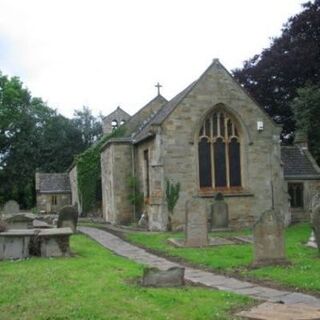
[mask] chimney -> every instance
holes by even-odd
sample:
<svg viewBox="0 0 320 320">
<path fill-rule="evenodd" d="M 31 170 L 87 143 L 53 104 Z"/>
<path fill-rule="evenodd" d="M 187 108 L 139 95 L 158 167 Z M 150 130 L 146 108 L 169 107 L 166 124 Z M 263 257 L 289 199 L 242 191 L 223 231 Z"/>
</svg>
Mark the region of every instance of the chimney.
<svg viewBox="0 0 320 320">
<path fill-rule="evenodd" d="M 306 133 L 300 130 L 297 130 L 295 134 L 294 145 L 298 146 L 300 150 L 308 150 L 308 138 Z"/>
</svg>

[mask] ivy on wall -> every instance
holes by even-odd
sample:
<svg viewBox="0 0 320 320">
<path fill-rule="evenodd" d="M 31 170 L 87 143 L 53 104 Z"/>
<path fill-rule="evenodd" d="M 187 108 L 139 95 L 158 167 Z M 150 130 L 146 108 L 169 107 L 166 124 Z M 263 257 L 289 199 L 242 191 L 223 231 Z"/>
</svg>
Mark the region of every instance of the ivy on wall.
<svg viewBox="0 0 320 320">
<path fill-rule="evenodd" d="M 89 212 L 100 206 L 101 188 L 101 176 L 100 153 L 100 149 L 103 145 L 107 141 L 112 138 L 118 138 L 124 136 L 125 130 L 122 126 L 111 133 L 111 134 L 102 137 L 98 142 L 94 144 L 81 154 L 76 157 L 75 163 L 77 167 L 77 182 L 78 186 L 79 200 L 81 204 L 82 210 L 82 215 L 86 216 Z"/>
</svg>

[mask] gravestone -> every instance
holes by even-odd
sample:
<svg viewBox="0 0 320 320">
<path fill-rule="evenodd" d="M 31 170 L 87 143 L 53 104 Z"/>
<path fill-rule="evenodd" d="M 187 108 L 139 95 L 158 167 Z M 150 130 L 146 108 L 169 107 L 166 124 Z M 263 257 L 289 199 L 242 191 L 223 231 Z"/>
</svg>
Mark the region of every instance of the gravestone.
<svg viewBox="0 0 320 320">
<path fill-rule="evenodd" d="M 289 264 L 285 257 L 284 229 L 283 221 L 280 216 L 280 213 L 273 209 L 271 209 L 262 213 L 260 217 L 254 226 L 253 232 L 254 246 L 254 259 L 253 266 L 256 267 L 268 265 L 279 264 Z"/>
<path fill-rule="evenodd" d="M 314 234 L 314 232 L 312 231 L 309 239 L 307 243 L 307 246 L 310 247 L 314 248 L 318 248 Z"/>
<path fill-rule="evenodd" d="M 60 210 L 57 223 L 57 227 L 60 228 L 70 227 L 75 234 L 77 226 L 78 218 L 78 213 L 74 206 L 65 206 Z"/>
<path fill-rule="evenodd" d="M 10 200 L 6 202 L 3 208 L 3 213 L 6 214 L 15 214 L 20 212 L 20 208 L 18 203 L 14 200 Z"/>
<path fill-rule="evenodd" d="M 318 205 L 314 207 L 312 211 L 311 218 L 312 227 L 314 235 L 315 242 L 320 254 L 320 205 Z"/>
<path fill-rule="evenodd" d="M 177 267 L 173 267 L 166 270 L 160 270 L 157 268 L 145 268 L 144 271 L 143 275 L 142 284 L 143 286 L 160 287 L 179 287 L 184 285 L 184 276 L 185 268 Z"/>
<path fill-rule="evenodd" d="M 223 194 L 221 193 L 217 193 L 215 197 L 215 201 L 214 202 L 211 206 L 211 227 L 212 229 L 221 228 L 228 228 L 229 219 L 228 214 L 228 206 L 226 202 L 224 200 Z"/>
<path fill-rule="evenodd" d="M 186 216 L 185 239 L 185 247 L 203 247 L 208 246 L 208 221 L 207 207 L 204 202 L 199 199 L 193 199 L 186 202 Z"/>
</svg>

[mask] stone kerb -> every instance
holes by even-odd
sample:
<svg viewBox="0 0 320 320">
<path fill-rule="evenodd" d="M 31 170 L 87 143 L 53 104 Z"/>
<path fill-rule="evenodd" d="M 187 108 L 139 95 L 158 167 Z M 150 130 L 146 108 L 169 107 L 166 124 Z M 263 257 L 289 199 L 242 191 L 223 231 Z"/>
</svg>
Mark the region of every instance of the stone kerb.
<svg viewBox="0 0 320 320">
<path fill-rule="evenodd" d="M 285 256 L 284 226 L 281 218 L 279 212 L 275 211 L 273 208 L 262 213 L 259 219 L 255 224 L 253 229 L 254 247 L 254 257 L 253 266 L 256 267 L 268 265 L 281 264 L 289 264 Z"/>
<path fill-rule="evenodd" d="M 203 247 L 208 246 L 208 217 L 207 208 L 206 204 L 201 201 L 201 199 L 194 198 L 186 202 L 186 216 L 185 239 L 185 247 Z"/>
<path fill-rule="evenodd" d="M 75 207 L 71 206 L 66 206 L 62 208 L 59 213 L 57 225 L 58 228 L 63 228 L 67 227 L 71 228 L 74 233 L 76 232 L 77 225 L 78 219 L 78 213 Z"/>
</svg>

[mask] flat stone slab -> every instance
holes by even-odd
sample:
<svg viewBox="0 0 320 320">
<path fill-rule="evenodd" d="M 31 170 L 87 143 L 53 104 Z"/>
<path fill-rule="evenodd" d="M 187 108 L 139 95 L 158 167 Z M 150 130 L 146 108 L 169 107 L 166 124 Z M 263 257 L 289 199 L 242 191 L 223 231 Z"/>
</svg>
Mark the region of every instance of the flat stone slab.
<svg viewBox="0 0 320 320">
<path fill-rule="evenodd" d="M 289 305 L 266 302 L 248 311 L 243 311 L 237 314 L 236 315 L 241 317 L 245 319 L 264 320 L 313 320 L 320 319 L 320 309 L 303 303 L 291 304 Z"/>
<path fill-rule="evenodd" d="M 64 228 L 60 228 L 44 229 L 43 229 L 39 231 L 38 236 L 51 236 L 68 235 L 72 235 L 73 233 L 72 229 L 68 227 Z"/>
<path fill-rule="evenodd" d="M 208 246 L 214 246 L 229 245 L 233 245 L 237 243 L 235 242 L 224 238 L 216 237 L 209 237 L 208 242 Z M 177 247 L 191 247 L 185 245 L 185 239 L 168 238 L 168 242 L 171 244 Z"/>
<path fill-rule="evenodd" d="M 35 234 L 35 230 L 33 229 L 10 229 L 10 230 L 3 232 L 0 233 L 0 237 L 3 236 L 9 237 L 11 236 L 15 237 L 20 236 L 33 236 Z"/>
<path fill-rule="evenodd" d="M 253 236 L 251 235 L 247 236 L 234 236 L 233 239 L 234 239 L 241 242 L 249 244 L 252 244 L 253 242 Z"/>
<path fill-rule="evenodd" d="M 50 225 L 44 221 L 36 219 L 34 220 L 33 221 L 33 227 L 36 228 L 54 228 L 54 226 L 52 225 Z"/>
</svg>

